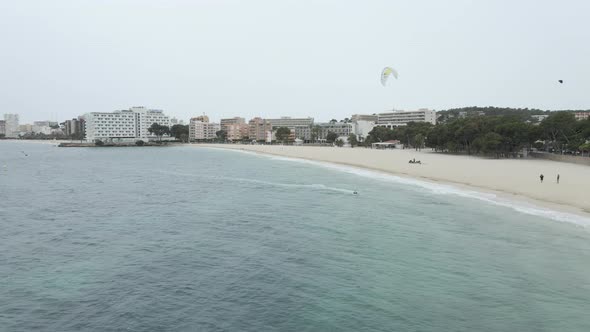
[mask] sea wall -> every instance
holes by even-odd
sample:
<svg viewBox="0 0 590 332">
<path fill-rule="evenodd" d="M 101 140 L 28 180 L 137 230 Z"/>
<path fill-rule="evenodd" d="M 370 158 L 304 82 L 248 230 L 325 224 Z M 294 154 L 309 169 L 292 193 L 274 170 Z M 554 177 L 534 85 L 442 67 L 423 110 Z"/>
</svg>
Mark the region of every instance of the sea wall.
<svg viewBox="0 0 590 332">
<path fill-rule="evenodd" d="M 561 155 L 549 153 L 529 152 L 529 156 L 536 158 L 556 161 L 572 163 L 580 164 L 590 166 L 590 157 L 586 157 L 566 155 Z"/>
</svg>

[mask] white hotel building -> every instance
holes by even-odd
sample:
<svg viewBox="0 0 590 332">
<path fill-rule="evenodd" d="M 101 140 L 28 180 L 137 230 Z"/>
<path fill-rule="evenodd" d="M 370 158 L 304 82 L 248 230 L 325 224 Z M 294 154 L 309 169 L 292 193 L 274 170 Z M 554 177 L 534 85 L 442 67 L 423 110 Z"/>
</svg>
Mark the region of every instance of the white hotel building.
<svg viewBox="0 0 590 332">
<path fill-rule="evenodd" d="M 6 137 L 12 137 L 10 138 L 18 137 L 19 135 L 19 129 L 18 131 L 19 123 L 19 115 L 17 114 L 4 114 L 5 128 L 5 133 Z"/>
<path fill-rule="evenodd" d="M 221 127 L 219 123 L 209 123 L 208 117 L 204 116 L 199 116 L 201 117 L 191 118 L 189 126 L 189 138 L 191 141 L 198 140 L 211 140 L 217 138 L 217 131 L 221 131 Z"/>
<path fill-rule="evenodd" d="M 124 110 L 112 112 L 95 112 L 84 114 L 85 122 L 86 141 L 92 141 L 96 140 L 109 141 L 115 140 L 120 141 L 129 141 L 154 139 L 156 137 L 149 134 L 148 129 L 154 122 L 166 126 L 170 126 L 170 121 L 168 116 L 164 114 L 162 110 L 154 110 L 143 107 L 133 107 L 128 110 Z"/>
<path fill-rule="evenodd" d="M 411 122 L 428 122 L 432 124 L 436 124 L 436 111 L 428 109 L 423 108 L 415 111 L 397 111 L 382 113 L 377 114 L 377 121 L 376 125 L 385 127 L 390 128 L 400 126 L 404 126 Z"/>
</svg>

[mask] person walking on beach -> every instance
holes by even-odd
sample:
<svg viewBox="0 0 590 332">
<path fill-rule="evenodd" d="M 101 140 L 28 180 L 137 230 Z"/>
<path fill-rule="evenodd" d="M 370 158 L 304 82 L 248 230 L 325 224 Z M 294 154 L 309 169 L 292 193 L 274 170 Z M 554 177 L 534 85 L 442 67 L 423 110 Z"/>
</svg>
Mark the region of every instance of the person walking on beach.
<svg viewBox="0 0 590 332">
<path fill-rule="evenodd" d="M 558 173 L 557 175 L 557 183 L 558 185 L 560 180 L 560 176 Z"/>
<path fill-rule="evenodd" d="M 544 176 L 542 173 L 540 176 L 540 181 L 542 184 L 544 177 Z"/>
</svg>

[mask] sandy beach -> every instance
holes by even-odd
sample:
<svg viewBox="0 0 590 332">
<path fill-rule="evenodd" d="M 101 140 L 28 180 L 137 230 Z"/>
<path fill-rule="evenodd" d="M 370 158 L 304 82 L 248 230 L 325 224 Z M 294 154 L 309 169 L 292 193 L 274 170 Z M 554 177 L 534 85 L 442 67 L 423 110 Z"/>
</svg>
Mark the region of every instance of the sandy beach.
<svg viewBox="0 0 590 332">
<path fill-rule="evenodd" d="M 515 199 L 534 200 L 536 204 L 549 207 L 562 206 L 565 210 L 590 213 L 590 167 L 582 165 L 545 160 L 525 159 L 488 159 L 475 157 L 450 155 L 435 153 L 425 150 L 418 152 L 414 150 L 377 150 L 361 148 L 313 147 L 300 146 L 205 144 L 194 145 L 196 146 L 234 149 L 274 155 L 341 164 L 374 170 L 431 181 L 442 182 L 510 195 L 516 195 Z M 407 162 L 414 158 L 423 164 L 411 164 Z M 540 173 L 545 175 L 543 184 L 539 178 Z M 560 173 L 560 184 L 555 180 Z"/>
</svg>

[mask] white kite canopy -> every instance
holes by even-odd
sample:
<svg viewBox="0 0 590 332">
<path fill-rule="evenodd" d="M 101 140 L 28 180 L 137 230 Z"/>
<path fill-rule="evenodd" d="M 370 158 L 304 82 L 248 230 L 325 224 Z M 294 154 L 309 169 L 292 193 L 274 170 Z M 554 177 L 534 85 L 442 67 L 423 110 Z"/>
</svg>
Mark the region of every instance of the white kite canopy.
<svg viewBox="0 0 590 332">
<path fill-rule="evenodd" d="M 390 67 L 386 67 L 382 70 L 381 77 L 381 84 L 384 86 L 386 86 L 387 81 L 390 76 L 392 76 L 398 79 L 398 72 L 394 69 Z"/>
</svg>

